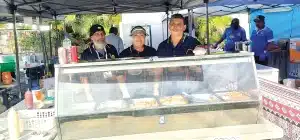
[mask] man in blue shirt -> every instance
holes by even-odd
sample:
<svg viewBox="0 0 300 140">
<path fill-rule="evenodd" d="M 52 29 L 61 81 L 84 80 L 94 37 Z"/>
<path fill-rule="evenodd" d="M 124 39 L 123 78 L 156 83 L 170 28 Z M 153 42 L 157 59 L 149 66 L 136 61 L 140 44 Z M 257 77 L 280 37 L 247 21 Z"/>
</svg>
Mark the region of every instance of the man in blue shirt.
<svg viewBox="0 0 300 140">
<path fill-rule="evenodd" d="M 159 44 L 157 51 L 157 56 L 166 57 L 174 57 L 181 56 L 194 55 L 193 51 L 197 45 L 200 45 L 200 42 L 196 39 L 190 36 L 185 35 L 184 32 L 186 28 L 185 22 L 184 21 L 184 17 L 180 14 L 175 14 L 171 17 L 169 25 L 170 37 L 166 40 Z"/>
<path fill-rule="evenodd" d="M 255 62 L 259 64 L 266 65 L 267 65 L 267 53 L 266 55 L 267 50 L 270 50 L 272 45 L 271 45 L 274 40 L 273 39 L 273 31 L 269 28 L 265 26 L 265 17 L 261 15 L 258 15 L 254 20 L 254 21 L 256 24 L 257 29 L 252 31 L 251 40 L 252 43 L 251 48 L 253 53 L 254 51 L 255 58 Z"/>
<path fill-rule="evenodd" d="M 231 27 L 227 28 L 224 33 L 221 39 L 216 43 L 214 47 L 217 48 L 219 44 L 225 40 L 225 46 L 224 50 L 228 52 L 234 52 L 235 50 L 235 43 L 238 42 L 243 41 L 241 42 L 247 41 L 246 37 L 246 33 L 244 29 L 245 28 L 240 27 L 239 23 L 239 19 L 235 18 L 234 18 L 231 23 Z"/>
<path fill-rule="evenodd" d="M 193 88 L 198 87 L 199 81 L 203 81 L 203 72 L 201 66 L 192 66 L 188 67 L 182 66 L 183 67 L 160 68 L 156 68 L 155 73 L 156 81 L 160 81 L 161 78 L 165 78 L 163 80 L 169 82 L 165 82 L 163 90 L 159 95 L 166 96 L 172 96 L 177 94 L 181 94 L 182 92 L 189 93 Z M 170 37 L 159 45 L 157 51 L 157 56 L 162 57 L 175 57 L 195 55 L 193 51 L 195 50 L 196 46 L 200 45 L 200 42 L 196 39 L 190 36 L 185 35 L 184 33 L 186 26 L 184 21 L 184 17 L 180 14 L 175 14 L 171 17 L 169 25 Z"/>
</svg>

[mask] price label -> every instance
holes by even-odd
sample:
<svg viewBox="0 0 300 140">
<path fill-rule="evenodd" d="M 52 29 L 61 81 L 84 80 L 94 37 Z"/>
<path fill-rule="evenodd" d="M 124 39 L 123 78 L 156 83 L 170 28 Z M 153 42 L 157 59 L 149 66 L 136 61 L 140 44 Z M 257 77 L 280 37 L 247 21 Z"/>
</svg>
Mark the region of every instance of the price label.
<svg viewBox="0 0 300 140">
<path fill-rule="evenodd" d="M 165 124 L 166 119 L 165 116 L 160 116 L 159 120 L 159 124 Z"/>
<path fill-rule="evenodd" d="M 212 139 L 214 140 L 241 140 L 240 137 L 236 137 L 232 136 L 230 137 L 216 137 Z"/>
</svg>

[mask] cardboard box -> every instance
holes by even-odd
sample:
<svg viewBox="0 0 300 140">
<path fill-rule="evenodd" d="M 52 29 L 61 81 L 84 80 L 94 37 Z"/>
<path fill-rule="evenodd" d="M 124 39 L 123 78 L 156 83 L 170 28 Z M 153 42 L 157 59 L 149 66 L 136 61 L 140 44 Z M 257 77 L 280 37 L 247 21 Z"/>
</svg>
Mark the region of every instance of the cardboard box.
<svg viewBox="0 0 300 140">
<path fill-rule="evenodd" d="M 294 38 L 290 40 L 290 50 L 289 48 L 290 56 L 290 62 L 293 63 L 300 63 L 300 38 Z"/>
</svg>

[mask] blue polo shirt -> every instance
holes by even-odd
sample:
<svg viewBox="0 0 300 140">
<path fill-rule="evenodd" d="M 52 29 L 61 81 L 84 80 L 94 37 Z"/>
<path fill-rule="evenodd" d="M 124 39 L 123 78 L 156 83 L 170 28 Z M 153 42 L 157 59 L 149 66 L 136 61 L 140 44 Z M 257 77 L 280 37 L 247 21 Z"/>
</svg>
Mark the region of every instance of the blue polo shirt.
<svg viewBox="0 0 300 140">
<path fill-rule="evenodd" d="M 190 36 L 184 35 L 180 42 L 175 47 L 173 44 L 170 37 L 166 40 L 159 44 L 157 51 L 157 56 L 164 57 L 176 57 L 181 56 L 194 55 L 193 51 L 196 46 L 201 44 L 200 43 L 197 39 L 196 39 Z"/>
<path fill-rule="evenodd" d="M 222 38 L 225 40 L 225 51 L 229 51 L 230 52 L 235 51 L 235 42 L 245 41 L 247 40 L 246 38 L 246 34 L 245 30 L 241 27 L 240 27 L 237 29 L 235 29 L 231 27 L 230 27 L 226 29 L 224 33 Z"/>
<path fill-rule="evenodd" d="M 259 56 L 261 59 L 262 61 L 266 56 L 266 55 L 265 51 L 268 43 L 273 41 L 273 31 L 267 27 L 263 28 L 265 29 L 259 30 L 254 30 L 252 31 L 251 40 L 252 43 L 251 44 L 252 52 L 254 52 L 255 56 Z"/>
</svg>

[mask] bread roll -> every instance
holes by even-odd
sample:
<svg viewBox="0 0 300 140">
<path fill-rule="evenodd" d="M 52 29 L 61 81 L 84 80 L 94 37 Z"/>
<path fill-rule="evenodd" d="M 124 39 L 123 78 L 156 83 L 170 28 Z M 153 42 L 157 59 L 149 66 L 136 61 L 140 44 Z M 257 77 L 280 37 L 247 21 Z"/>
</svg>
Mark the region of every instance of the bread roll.
<svg viewBox="0 0 300 140">
<path fill-rule="evenodd" d="M 183 105 L 188 104 L 188 102 L 186 98 L 184 96 L 180 95 L 176 95 L 174 96 L 164 97 L 160 98 L 160 103 L 163 105 Z"/>
</svg>

